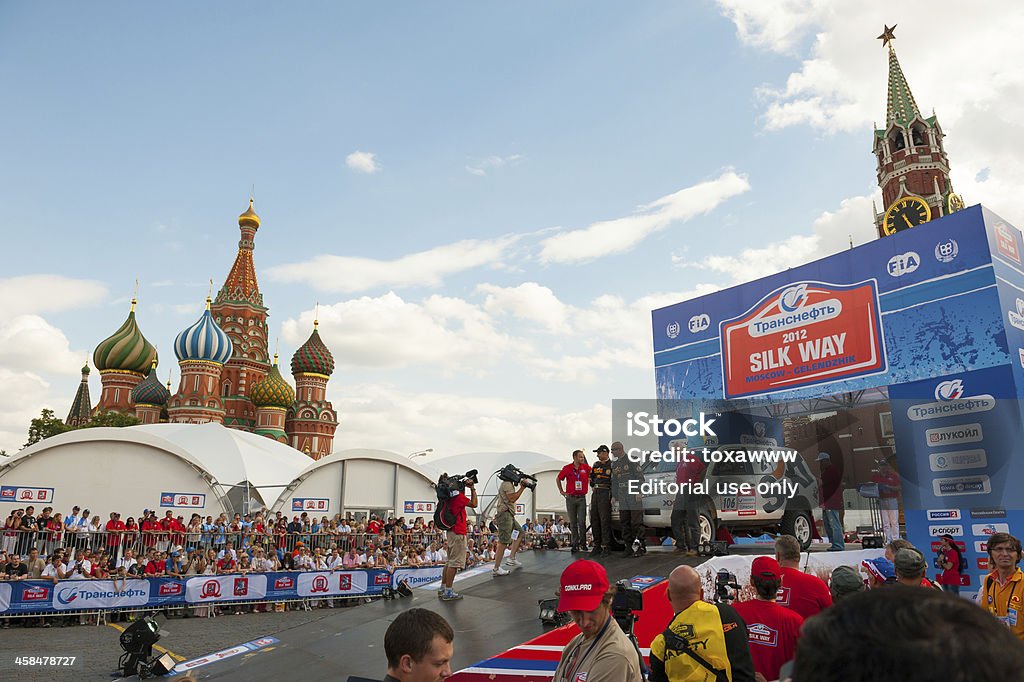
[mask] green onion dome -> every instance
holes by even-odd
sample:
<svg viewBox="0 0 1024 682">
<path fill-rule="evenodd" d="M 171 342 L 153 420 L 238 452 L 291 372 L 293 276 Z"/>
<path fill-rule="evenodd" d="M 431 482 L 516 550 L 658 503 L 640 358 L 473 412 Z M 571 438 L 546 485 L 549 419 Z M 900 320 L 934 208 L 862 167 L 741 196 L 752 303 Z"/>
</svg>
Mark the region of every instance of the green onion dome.
<svg viewBox="0 0 1024 682">
<path fill-rule="evenodd" d="M 254 385 L 250 392 L 249 396 L 255 407 L 274 407 L 286 409 L 291 407 L 295 400 L 295 391 L 287 382 L 280 373 L 278 365 L 278 357 L 275 353 L 273 366 L 266 378 Z"/>
<path fill-rule="evenodd" d="M 320 338 L 318 331 L 318 321 L 314 321 L 314 330 L 306 342 L 296 351 L 291 361 L 292 375 L 307 373 L 329 376 L 333 373 L 335 366 L 332 354 Z"/>
<path fill-rule="evenodd" d="M 126 371 L 144 374 L 157 359 L 157 352 L 153 345 L 148 342 L 139 329 L 135 317 L 136 301 L 133 297 L 129 316 L 117 331 L 98 345 L 93 354 L 93 363 L 99 371 Z"/>
<path fill-rule="evenodd" d="M 156 369 L 156 362 L 154 361 L 147 377 L 133 388 L 131 394 L 131 399 L 134 404 L 143 404 L 159 406 L 164 406 L 168 401 L 171 395 L 169 389 L 161 383 L 157 376 Z"/>
</svg>

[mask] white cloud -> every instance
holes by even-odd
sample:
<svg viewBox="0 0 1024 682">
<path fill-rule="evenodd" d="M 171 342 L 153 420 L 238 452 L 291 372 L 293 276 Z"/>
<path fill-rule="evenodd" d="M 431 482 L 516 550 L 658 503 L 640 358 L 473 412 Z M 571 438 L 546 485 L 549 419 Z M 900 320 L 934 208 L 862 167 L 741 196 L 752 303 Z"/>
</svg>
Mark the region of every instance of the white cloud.
<svg viewBox="0 0 1024 682">
<path fill-rule="evenodd" d="M 491 316 L 479 307 L 461 299 L 433 295 L 420 303 L 406 301 L 393 292 L 377 297 L 364 297 L 319 307 L 320 333 L 339 365 L 354 367 L 396 368 L 417 365 L 453 370 L 483 371 L 506 354 L 528 352 L 527 342 L 495 329 Z M 281 327 L 286 341 L 297 346 L 307 338 L 312 325 L 312 311 L 307 311 L 297 320 L 288 320 Z"/>
<path fill-rule="evenodd" d="M 345 419 L 345 427 L 337 432 L 335 451 L 356 447 L 381 448 L 405 454 L 428 447 L 435 449 L 432 457 L 477 451 L 529 450 L 561 456 L 583 443 L 601 442 L 608 439 L 612 424 L 611 405 L 586 405 L 571 409 L 542 402 L 443 392 L 411 392 L 404 388 L 386 383 L 367 383 L 339 388 L 329 387 L 329 396 L 334 406 Z"/>
<path fill-rule="evenodd" d="M 540 258 L 543 262 L 568 263 L 586 262 L 600 257 L 629 251 L 651 234 L 667 227 L 674 222 L 682 222 L 709 212 L 726 200 L 750 190 L 750 185 L 745 176 L 728 169 L 718 178 L 685 188 L 639 208 L 633 215 L 594 223 L 584 228 L 558 234 L 543 240 Z"/>
<path fill-rule="evenodd" d="M 37 374 L 25 371 L 17 371 L 0 365 L 0 385 L 4 386 L 4 390 L 0 392 L 0 449 L 7 451 L 8 455 L 14 454 L 26 441 L 30 420 L 38 416 L 43 408 L 53 409 L 59 418 L 64 418 L 75 393 L 66 396 L 63 400 L 52 394 L 50 384 Z"/>
<path fill-rule="evenodd" d="M 757 279 L 831 255 L 848 248 L 852 239 L 854 246 L 871 241 L 877 237 L 873 224 L 872 199 L 879 199 L 880 193 L 874 195 L 854 197 L 843 200 L 836 211 L 823 213 L 814 221 L 812 234 L 795 235 L 759 248 L 747 248 L 736 255 L 724 256 L 711 255 L 697 261 L 692 261 L 679 256 L 673 256 L 673 261 L 677 266 L 703 269 L 728 275 L 731 284 L 739 284 Z"/>
<path fill-rule="evenodd" d="M 75 376 L 90 355 L 84 350 L 71 351 L 68 340 L 64 333 L 37 315 L 19 315 L 0 324 L 0 366 L 14 371 L 36 371 Z"/>
<path fill-rule="evenodd" d="M 375 154 L 370 152 L 356 151 L 349 154 L 346 158 L 346 165 L 350 168 L 359 172 L 370 174 L 376 173 L 381 169 L 377 162 Z"/>
<path fill-rule="evenodd" d="M 797 70 L 789 74 L 784 83 L 769 84 L 759 89 L 764 107 L 764 125 L 769 131 L 803 125 L 824 133 L 863 131 L 868 146 L 871 124 L 884 125 L 888 67 L 887 54 L 875 37 L 886 23 L 902 19 L 896 30 L 896 47 L 903 70 L 924 116 L 935 111 L 943 128 L 954 186 L 968 204 L 985 203 L 1016 225 L 1024 223 L 1024 206 L 1018 200 L 1019 188 L 1024 182 L 1024 162 L 1016 152 L 1024 140 L 1024 70 L 1007 67 L 1024 61 L 1024 5 L 1013 3 L 980 3 L 965 12 L 962 2 L 935 0 L 925 12 L 917 2 L 869 3 L 839 3 L 811 0 L 766 3 L 758 0 L 718 0 L 724 14 L 735 23 L 740 41 L 755 48 L 793 54 L 802 36 L 815 36 Z M 988 178 L 981 182 L 975 177 L 982 169 L 989 168 Z"/>
<path fill-rule="evenodd" d="M 346 256 L 322 255 L 303 262 L 270 267 L 268 274 L 272 280 L 287 282 L 302 282 L 317 290 L 332 292 L 352 293 L 385 287 L 439 286 L 445 276 L 486 265 L 495 266 L 500 263 L 507 248 L 517 241 L 518 237 L 507 236 L 490 240 L 465 240 L 406 255 L 392 260 L 383 260 Z"/>
<path fill-rule="evenodd" d="M 42 274 L 4 278 L 0 278 L 0 318 L 7 318 L 22 314 L 60 312 L 98 304 L 108 295 L 108 289 L 103 283 L 94 280 L 76 279 L 58 275 Z"/>
<path fill-rule="evenodd" d="M 486 299 L 483 308 L 494 315 L 508 314 L 523 320 L 539 324 L 544 329 L 553 333 L 570 331 L 569 321 L 570 307 L 560 301 L 551 289 L 534 282 L 527 282 L 515 287 L 500 287 L 489 284 L 482 284 L 477 287 L 478 292 L 486 294 Z"/>
<path fill-rule="evenodd" d="M 473 175 L 480 176 L 484 176 L 491 170 L 499 169 L 507 165 L 516 163 L 525 158 L 523 155 L 515 154 L 504 157 L 495 155 L 480 159 L 472 159 L 470 163 L 465 167 L 466 171 Z"/>
</svg>

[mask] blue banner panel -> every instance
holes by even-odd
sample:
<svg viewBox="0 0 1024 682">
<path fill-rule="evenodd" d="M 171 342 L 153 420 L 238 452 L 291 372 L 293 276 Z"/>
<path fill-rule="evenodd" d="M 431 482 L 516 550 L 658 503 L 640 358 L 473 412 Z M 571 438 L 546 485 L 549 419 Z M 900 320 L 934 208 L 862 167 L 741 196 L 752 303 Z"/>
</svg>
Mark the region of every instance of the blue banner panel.
<svg viewBox="0 0 1024 682">
<path fill-rule="evenodd" d="M 971 576 L 970 587 L 977 588 L 988 569 L 979 568 L 978 560 L 987 558 L 985 541 L 997 528 L 995 524 L 1018 529 L 1024 526 L 1024 488 L 1021 484 L 1019 458 L 1012 457 L 1021 436 L 1021 414 L 1011 367 L 1002 366 L 893 386 L 889 390 L 902 486 L 902 496 L 908 539 L 926 553 L 945 533 L 964 543 Z M 981 519 L 974 519 L 972 510 L 981 510 Z"/>
<path fill-rule="evenodd" d="M 384 569 L 359 569 L 342 571 L 306 572 L 281 572 L 192 576 L 185 578 L 141 578 L 122 580 L 63 580 L 56 583 L 46 580 L 0 581 L 0 614 L 50 613 L 85 610 L 118 609 L 144 609 L 238 601 L 291 600 L 309 598 L 341 598 L 355 596 L 378 596 L 393 583 L 391 573 Z"/>
</svg>

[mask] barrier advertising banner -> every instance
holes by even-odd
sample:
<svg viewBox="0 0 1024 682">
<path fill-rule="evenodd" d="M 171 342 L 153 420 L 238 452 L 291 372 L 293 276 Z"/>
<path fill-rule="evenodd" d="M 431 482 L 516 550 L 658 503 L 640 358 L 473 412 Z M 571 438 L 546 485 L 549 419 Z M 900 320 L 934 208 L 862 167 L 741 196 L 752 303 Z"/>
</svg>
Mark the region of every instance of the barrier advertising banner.
<svg viewBox="0 0 1024 682">
<path fill-rule="evenodd" d="M 56 583 L 40 580 L 0 582 L 0 615 L 10 615 L 110 609 L 142 609 L 238 601 L 293 600 L 314 597 L 378 596 L 393 582 L 391 573 L 383 569 L 362 569 L 336 572 L 288 572 L 194 576 L 187 578 L 151 578 L 120 580 L 63 580 Z"/>
</svg>

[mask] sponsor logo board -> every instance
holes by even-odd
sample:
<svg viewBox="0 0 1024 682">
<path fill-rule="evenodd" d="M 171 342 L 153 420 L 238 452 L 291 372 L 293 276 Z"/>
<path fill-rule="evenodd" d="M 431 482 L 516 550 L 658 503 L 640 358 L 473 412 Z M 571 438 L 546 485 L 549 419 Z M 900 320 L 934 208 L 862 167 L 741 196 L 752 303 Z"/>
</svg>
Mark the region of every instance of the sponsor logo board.
<svg viewBox="0 0 1024 682">
<path fill-rule="evenodd" d="M 960 509 L 946 509 L 942 510 L 927 510 L 927 521 L 936 521 L 945 520 L 952 521 L 961 520 L 962 514 Z"/>
<path fill-rule="evenodd" d="M 944 535 L 959 536 L 964 536 L 964 528 L 960 525 L 942 525 L 938 526 L 929 526 L 929 535 L 932 537 L 940 537 Z"/>
<path fill-rule="evenodd" d="M 966 495 L 991 494 L 991 484 L 989 476 L 983 475 L 944 478 L 937 478 L 932 481 L 934 495 L 938 497 Z"/>
<path fill-rule="evenodd" d="M 739 317 L 724 321 L 720 324 L 721 334 L 724 396 L 728 398 L 776 392 L 886 371 L 886 363 L 875 279 L 849 285 L 838 285 L 820 282 L 802 282 L 789 285 L 770 294 Z"/>
<path fill-rule="evenodd" d="M 367 591 L 367 572 L 310 572 L 299 574 L 296 587 L 299 597 L 362 594 Z"/>
<path fill-rule="evenodd" d="M 167 492 L 162 492 L 160 498 L 160 507 L 188 508 L 205 508 L 205 494 L 191 493 Z"/>
<path fill-rule="evenodd" d="M 931 471 L 936 472 L 970 469 L 986 468 L 988 463 L 984 449 L 969 450 L 935 453 L 929 454 L 929 463 Z"/>
<path fill-rule="evenodd" d="M 994 229 L 996 240 L 996 247 L 999 253 L 1018 264 L 1022 264 L 1016 238 L 1013 230 L 1003 223 L 1000 222 L 995 224 Z"/>
<path fill-rule="evenodd" d="M 310 511 L 325 512 L 329 511 L 330 504 L 328 498 L 292 498 L 291 503 L 292 511 Z"/>
<path fill-rule="evenodd" d="M 970 510 L 971 517 L 976 519 L 987 518 L 1006 518 L 1006 509 L 999 507 L 992 507 L 990 508 L 974 508 Z"/>
<path fill-rule="evenodd" d="M 0 486 L 0 502 L 39 503 L 49 503 L 53 502 L 55 488 L 27 486 Z"/>
<path fill-rule="evenodd" d="M 435 510 L 435 502 L 431 501 L 405 501 L 403 506 L 405 514 L 433 514 Z"/>
<path fill-rule="evenodd" d="M 971 524 L 972 534 L 976 536 L 990 536 L 998 532 L 1008 533 L 1010 532 L 1009 525 L 1005 523 L 985 523 L 981 524 Z"/>
<path fill-rule="evenodd" d="M 925 434 L 928 447 L 963 444 L 983 441 L 983 431 L 980 422 L 958 425 L 926 429 Z"/>
</svg>

